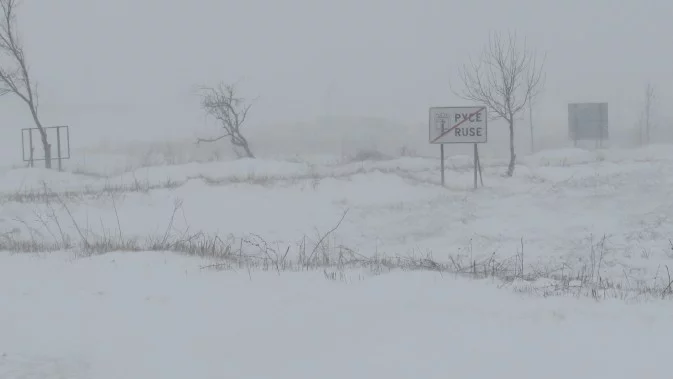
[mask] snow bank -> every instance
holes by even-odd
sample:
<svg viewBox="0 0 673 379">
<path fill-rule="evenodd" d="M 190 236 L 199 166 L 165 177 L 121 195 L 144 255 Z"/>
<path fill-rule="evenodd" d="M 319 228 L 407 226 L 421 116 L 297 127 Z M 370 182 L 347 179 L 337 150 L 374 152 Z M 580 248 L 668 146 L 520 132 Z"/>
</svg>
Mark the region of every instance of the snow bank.
<svg viewBox="0 0 673 379">
<path fill-rule="evenodd" d="M 545 299 L 519 295 L 485 282 L 463 280 L 431 273 L 396 273 L 373 277 L 360 273 L 348 273 L 336 281 L 326 280 L 322 273 L 215 272 L 198 268 L 203 262 L 157 253 L 115 254 L 74 261 L 60 254 L 43 257 L 0 255 L 0 368 L 0 376 L 10 378 L 77 378 L 100 379 L 125 378 L 167 379 L 198 378 L 272 378 L 284 379 L 343 378 L 490 378 L 561 379 L 585 377 L 669 379 L 670 327 L 673 308 L 670 302 L 656 301 L 643 304 L 627 304 L 617 301 L 597 303 L 572 297 Z"/>
</svg>

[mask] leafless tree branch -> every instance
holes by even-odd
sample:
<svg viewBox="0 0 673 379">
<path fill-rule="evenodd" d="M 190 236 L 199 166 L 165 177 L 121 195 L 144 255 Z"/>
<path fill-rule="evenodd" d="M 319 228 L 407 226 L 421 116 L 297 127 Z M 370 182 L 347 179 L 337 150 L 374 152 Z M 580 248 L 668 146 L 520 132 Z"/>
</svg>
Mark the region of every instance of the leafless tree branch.
<svg viewBox="0 0 673 379">
<path fill-rule="evenodd" d="M 32 119 L 39 131 L 45 153 L 45 164 L 47 168 L 51 168 L 51 146 L 48 142 L 47 135 L 38 115 L 39 100 L 37 85 L 32 82 L 29 73 L 29 69 L 24 52 L 23 46 L 18 35 L 16 23 L 16 12 L 19 0 L 0 0 L 0 8 L 2 12 L 0 16 L 0 56 L 7 58 L 7 64 L 0 64 L 0 95 L 12 94 L 21 99 L 28 107 L 31 113 Z"/>
</svg>

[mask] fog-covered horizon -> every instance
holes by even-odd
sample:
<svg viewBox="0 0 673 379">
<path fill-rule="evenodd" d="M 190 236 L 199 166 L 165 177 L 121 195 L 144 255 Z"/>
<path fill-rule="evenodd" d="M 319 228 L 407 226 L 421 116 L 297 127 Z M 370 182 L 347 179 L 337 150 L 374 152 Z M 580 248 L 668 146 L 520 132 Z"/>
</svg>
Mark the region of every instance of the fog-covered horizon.
<svg viewBox="0 0 673 379">
<path fill-rule="evenodd" d="M 534 107 L 540 137 L 547 133 L 566 136 L 568 102 L 600 101 L 610 103 L 610 129 L 627 130 L 636 126 L 647 82 L 653 83 L 656 93 L 655 122 L 662 124 L 670 117 L 665 106 L 673 100 L 673 48 L 665 37 L 673 33 L 673 2 L 662 0 L 644 2 L 604 0 L 568 0 L 563 2 L 532 0 L 476 0 L 468 2 L 433 0 L 350 0 L 330 1 L 306 0 L 269 1 L 195 0 L 188 2 L 173 0 L 61 0 L 57 1 L 23 1 L 17 19 L 33 78 L 39 85 L 42 118 L 45 125 L 70 124 L 74 147 L 100 142 L 189 138 L 198 133 L 218 133 L 214 124 L 207 123 L 193 90 L 198 85 L 237 81 L 242 95 L 256 100 L 248 124 L 252 134 L 282 133 L 283 126 L 333 117 L 370 118 L 407 126 L 412 134 L 417 127 L 421 140 L 425 138 L 428 106 L 466 105 L 450 92 L 449 84 L 459 85 L 457 69 L 482 50 L 490 32 L 515 32 L 541 54 L 546 53 L 546 88 Z M 27 109 L 13 97 L 0 98 L 1 148 L 20 148 L 20 128 L 33 126 Z M 494 144 L 507 133 L 489 133 Z M 357 140 L 358 128 L 347 132 Z"/>
</svg>

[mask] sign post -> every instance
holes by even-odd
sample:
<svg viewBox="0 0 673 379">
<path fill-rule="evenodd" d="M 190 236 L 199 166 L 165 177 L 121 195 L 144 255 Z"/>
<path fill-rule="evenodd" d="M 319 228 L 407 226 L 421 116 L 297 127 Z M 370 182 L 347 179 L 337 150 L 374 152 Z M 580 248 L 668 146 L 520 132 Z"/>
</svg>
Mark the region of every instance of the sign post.
<svg viewBox="0 0 673 379">
<path fill-rule="evenodd" d="M 444 148 L 444 144 L 440 144 L 440 157 L 441 161 L 440 165 L 441 173 L 441 183 L 443 187 L 445 184 L 445 159 Z"/>
<path fill-rule="evenodd" d="M 483 187 L 483 177 L 481 177 L 481 167 L 478 152 L 478 144 L 487 142 L 487 109 L 483 106 L 473 106 L 471 107 L 431 107 L 429 111 L 429 142 L 432 144 L 440 144 L 441 165 L 441 182 L 443 187 L 445 185 L 444 148 L 444 144 L 455 143 L 472 143 L 474 146 L 474 188 L 476 189 L 478 185 L 477 177 L 478 173 Z"/>
<path fill-rule="evenodd" d="M 474 179 L 474 188 L 476 189 L 478 184 L 477 181 L 478 177 L 477 179 L 478 170 L 480 171 L 478 156 L 478 146 L 475 142 L 474 147 Z"/>
</svg>

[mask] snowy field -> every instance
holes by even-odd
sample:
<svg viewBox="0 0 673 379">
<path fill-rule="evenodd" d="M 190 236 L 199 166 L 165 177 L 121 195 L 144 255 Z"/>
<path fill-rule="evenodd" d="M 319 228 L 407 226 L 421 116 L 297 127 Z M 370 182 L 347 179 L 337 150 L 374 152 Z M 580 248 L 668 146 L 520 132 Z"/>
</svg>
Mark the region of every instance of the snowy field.
<svg viewBox="0 0 673 379">
<path fill-rule="evenodd" d="M 447 158 L 446 187 L 440 186 L 439 160 L 423 157 L 365 160 L 324 157 L 197 162 L 163 165 L 134 162 L 110 155 L 90 153 L 85 161 L 69 162 L 66 172 L 3 167 L 0 182 L 0 294 L 0 378 L 495 378 L 671 378 L 673 367 L 667 361 L 673 329 L 673 305 L 669 298 L 673 261 L 673 148 L 661 145 L 644 149 L 589 151 L 574 149 L 548 151 L 521 158 L 514 178 L 504 178 L 506 161 L 484 160 L 484 187 L 473 191 L 471 157 L 457 156 Z"/>
</svg>

